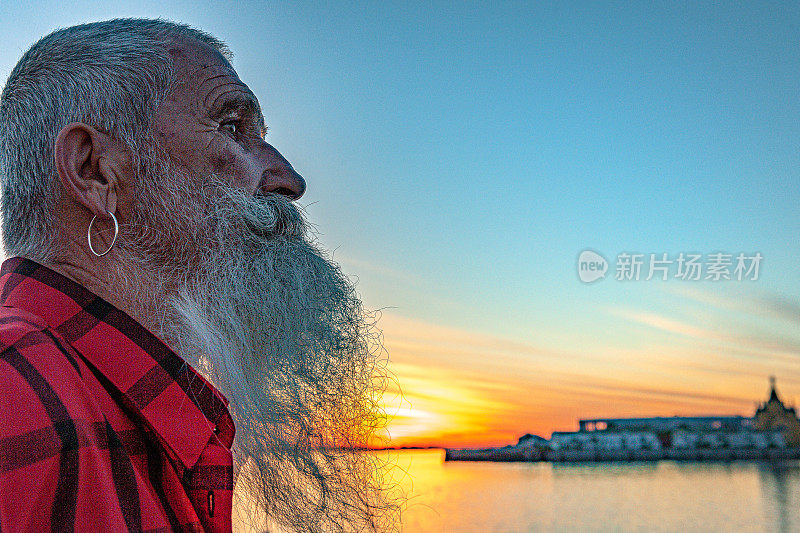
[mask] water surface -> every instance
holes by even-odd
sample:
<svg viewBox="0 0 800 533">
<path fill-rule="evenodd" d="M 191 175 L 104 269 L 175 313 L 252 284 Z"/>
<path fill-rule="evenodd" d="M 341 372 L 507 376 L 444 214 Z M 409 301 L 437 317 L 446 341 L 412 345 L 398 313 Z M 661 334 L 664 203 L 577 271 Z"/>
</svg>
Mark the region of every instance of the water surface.
<svg viewBox="0 0 800 533">
<path fill-rule="evenodd" d="M 513 532 L 536 531 L 691 531 L 781 532 L 800 531 L 800 461 L 791 461 L 774 464 L 749 462 L 715 463 L 615 463 L 581 464 L 444 462 L 441 450 L 390 452 L 394 478 L 409 495 L 403 516 L 403 532 Z"/>
</svg>

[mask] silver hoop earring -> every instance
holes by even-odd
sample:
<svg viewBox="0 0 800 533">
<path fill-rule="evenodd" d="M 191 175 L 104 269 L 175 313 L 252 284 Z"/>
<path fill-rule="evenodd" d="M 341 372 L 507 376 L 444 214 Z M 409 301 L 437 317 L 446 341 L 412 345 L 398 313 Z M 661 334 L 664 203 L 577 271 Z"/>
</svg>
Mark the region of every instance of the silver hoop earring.
<svg viewBox="0 0 800 533">
<path fill-rule="evenodd" d="M 99 253 L 95 250 L 92 244 L 91 229 L 94 222 L 97 217 L 97 215 L 94 216 L 91 221 L 87 233 L 87 239 L 90 250 L 95 256 L 101 257 L 105 255 L 110 252 L 114 245 L 116 241 L 119 232 L 119 228 L 117 220 L 112 212 L 106 212 L 112 219 L 114 223 L 114 235 L 111 244 L 105 252 Z"/>
</svg>

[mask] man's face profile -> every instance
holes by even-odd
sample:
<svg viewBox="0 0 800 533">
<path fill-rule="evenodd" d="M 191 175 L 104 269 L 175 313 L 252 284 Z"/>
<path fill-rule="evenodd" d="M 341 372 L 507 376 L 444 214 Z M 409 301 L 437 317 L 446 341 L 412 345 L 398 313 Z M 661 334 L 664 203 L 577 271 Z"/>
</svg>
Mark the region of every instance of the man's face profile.
<svg viewBox="0 0 800 533">
<path fill-rule="evenodd" d="M 264 141 L 266 127 L 257 98 L 240 79 L 230 64 L 219 52 L 204 44 L 185 39 L 175 43 L 169 51 L 175 62 L 176 82 L 172 94 L 157 108 L 155 120 L 156 136 L 172 160 L 193 174 L 204 175 L 216 174 L 230 186 L 241 188 L 249 193 L 270 193 L 281 194 L 293 199 L 299 198 L 305 190 L 305 181 L 275 149 Z"/>
</svg>

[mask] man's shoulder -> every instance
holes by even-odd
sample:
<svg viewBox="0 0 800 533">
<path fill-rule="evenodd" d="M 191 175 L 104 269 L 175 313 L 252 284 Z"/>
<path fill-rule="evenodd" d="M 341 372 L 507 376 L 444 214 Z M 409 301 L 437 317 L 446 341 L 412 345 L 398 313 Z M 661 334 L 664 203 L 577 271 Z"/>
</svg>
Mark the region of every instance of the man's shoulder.
<svg viewBox="0 0 800 533">
<path fill-rule="evenodd" d="M 106 417 L 98 384 L 76 350 L 39 317 L 20 309 L 3 306 L 0 310 L 0 514 L 3 531 L 72 530 L 76 527 L 110 531 L 135 530 L 140 531 L 145 528 L 126 526 L 124 511 L 141 512 L 140 501 L 136 499 L 144 491 L 136 484 L 136 475 L 127 454 L 130 449 L 145 449 L 139 434 L 115 433 L 111 425 L 117 421 L 113 412 Z M 115 492 L 121 498 L 128 498 L 118 504 Z M 120 424 L 125 429 L 134 428 Z"/>
<path fill-rule="evenodd" d="M 0 309 L 0 351 L 4 351 L 8 348 L 19 342 L 28 335 L 34 332 L 45 330 L 47 327 L 45 321 L 41 318 L 25 310 L 13 307 L 3 306 Z"/>
<path fill-rule="evenodd" d="M 0 437 L 12 435 L 40 426 L 53 424 L 59 418 L 85 414 L 91 403 L 84 379 L 86 367 L 81 364 L 73 348 L 47 327 L 42 319 L 26 311 L 11 307 L 0 307 Z"/>
<path fill-rule="evenodd" d="M 67 380 L 71 377 L 80 377 L 81 370 L 77 364 L 75 350 L 55 332 L 50 329 L 42 318 L 22 309 L 4 306 L 0 310 L 0 359 L 10 365 L 18 359 L 39 368 L 46 365 L 49 371 L 58 371 L 60 380 Z M 0 375 L 0 381 L 8 377 L 5 372 Z"/>
</svg>

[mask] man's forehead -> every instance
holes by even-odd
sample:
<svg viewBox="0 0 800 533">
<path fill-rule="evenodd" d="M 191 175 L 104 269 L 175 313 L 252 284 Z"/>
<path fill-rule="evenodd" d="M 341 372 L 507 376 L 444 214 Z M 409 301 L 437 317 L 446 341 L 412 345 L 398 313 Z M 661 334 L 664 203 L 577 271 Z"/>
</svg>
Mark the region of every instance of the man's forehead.
<svg viewBox="0 0 800 533">
<path fill-rule="evenodd" d="M 205 43 L 192 39 L 182 38 L 174 41 L 173 45 L 169 47 L 169 52 L 173 59 L 179 83 L 193 84 L 216 76 L 227 76 L 240 82 L 236 71 L 222 54 Z"/>
<path fill-rule="evenodd" d="M 178 38 L 168 50 L 174 59 L 179 93 L 174 95 L 181 98 L 190 98 L 207 110 L 219 111 L 226 106 L 234 106 L 247 109 L 254 113 L 264 129 L 264 121 L 257 98 L 245 83 L 241 81 L 232 65 L 219 51 L 204 43 L 188 38 Z"/>
</svg>

